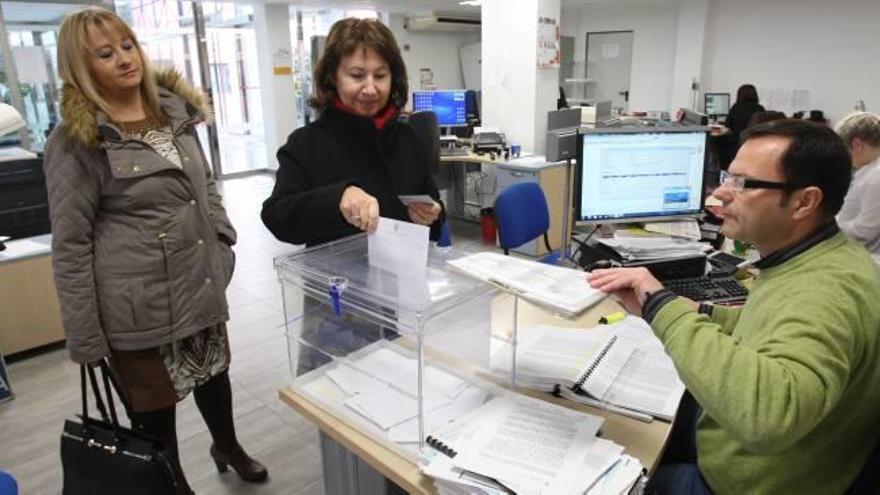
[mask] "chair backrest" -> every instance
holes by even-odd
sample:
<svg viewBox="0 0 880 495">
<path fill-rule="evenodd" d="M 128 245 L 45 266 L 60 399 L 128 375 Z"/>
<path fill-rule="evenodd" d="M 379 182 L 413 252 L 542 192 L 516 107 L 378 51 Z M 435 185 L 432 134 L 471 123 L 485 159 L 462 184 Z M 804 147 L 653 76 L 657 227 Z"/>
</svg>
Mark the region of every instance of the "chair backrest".
<svg viewBox="0 0 880 495">
<path fill-rule="evenodd" d="M 18 495 L 18 486 L 16 481 L 14 477 L 10 474 L 4 471 L 0 470 L 0 495 Z"/>
<path fill-rule="evenodd" d="M 408 122 L 427 147 L 431 158 L 429 173 L 433 175 L 439 172 L 440 154 L 440 131 L 437 118 L 434 112 L 428 111 L 414 112 L 409 117 Z"/>
<path fill-rule="evenodd" d="M 494 210 L 495 218 L 498 228 L 498 236 L 500 247 L 505 250 L 517 247 L 547 232 L 550 222 L 549 211 L 545 196 L 539 184 L 534 182 L 522 182 L 511 185 L 500 192 L 494 203 Z"/>
</svg>

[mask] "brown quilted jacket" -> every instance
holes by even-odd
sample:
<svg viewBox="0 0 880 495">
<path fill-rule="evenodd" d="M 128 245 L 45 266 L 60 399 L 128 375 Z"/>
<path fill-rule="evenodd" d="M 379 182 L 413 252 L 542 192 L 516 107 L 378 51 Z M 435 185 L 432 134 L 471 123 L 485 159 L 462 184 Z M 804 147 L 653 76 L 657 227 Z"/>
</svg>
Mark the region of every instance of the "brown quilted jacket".
<svg viewBox="0 0 880 495">
<path fill-rule="evenodd" d="M 46 145 L 44 159 L 52 227 L 54 272 L 71 359 L 84 364 L 109 355 L 110 349 L 137 350 L 172 342 L 229 319 L 225 291 L 235 265 L 231 246 L 237 237 L 222 205 L 194 127 L 209 115 L 204 98 L 173 71 L 157 74 L 161 106 L 171 125 L 184 170 L 169 162 L 143 142 L 123 139 L 119 130 L 83 94 L 66 84 L 62 98 L 62 123 L 53 131 Z"/>
</svg>

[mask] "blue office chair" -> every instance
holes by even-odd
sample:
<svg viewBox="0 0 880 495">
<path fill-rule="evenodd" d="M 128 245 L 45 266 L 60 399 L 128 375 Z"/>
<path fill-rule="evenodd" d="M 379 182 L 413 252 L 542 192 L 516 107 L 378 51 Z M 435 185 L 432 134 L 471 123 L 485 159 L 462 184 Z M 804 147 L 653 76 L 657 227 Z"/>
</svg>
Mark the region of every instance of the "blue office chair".
<svg viewBox="0 0 880 495">
<path fill-rule="evenodd" d="M 494 203 L 494 213 L 498 231 L 499 244 L 505 254 L 509 254 L 509 250 L 522 245 L 542 235 L 548 253 L 540 260 L 545 263 L 556 264 L 559 260 L 559 253 L 553 251 L 549 241 L 548 232 L 550 221 L 549 211 L 545 196 L 539 184 L 534 182 L 522 182 L 510 186 L 501 191 Z"/>
<path fill-rule="evenodd" d="M 16 481 L 14 477 L 10 474 L 5 471 L 0 470 L 0 495 L 18 495 L 18 486 Z"/>
</svg>

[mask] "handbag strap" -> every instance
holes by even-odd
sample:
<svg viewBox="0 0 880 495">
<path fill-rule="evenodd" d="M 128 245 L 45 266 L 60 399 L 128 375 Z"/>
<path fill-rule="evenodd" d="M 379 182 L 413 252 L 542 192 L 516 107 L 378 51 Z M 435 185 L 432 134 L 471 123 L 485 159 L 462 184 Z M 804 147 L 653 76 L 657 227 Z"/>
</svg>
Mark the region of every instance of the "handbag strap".
<svg viewBox="0 0 880 495">
<path fill-rule="evenodd" d="M 109 367 L 106 362 L 102 360 L 101 363 L 101 368 L 107 401 L 113 425 L 118 428 L 119 424 L 116 411 L 110 380 L 110 376 Z"/>
<path fill-rule="evenodd" d="M 109 420 L 108 416 L 97 381 L 94 370 L 91 366 L 84 364 L 81 367 L 81 374 L 82 404 L 83 418 L 88 418 L 88 405 L 86 375 L 88 375 L 89 383 L 95 398 L 96 406 L 104 422 Z M 107 365 L 102 362 L 102 367 Z"/>
</svg>

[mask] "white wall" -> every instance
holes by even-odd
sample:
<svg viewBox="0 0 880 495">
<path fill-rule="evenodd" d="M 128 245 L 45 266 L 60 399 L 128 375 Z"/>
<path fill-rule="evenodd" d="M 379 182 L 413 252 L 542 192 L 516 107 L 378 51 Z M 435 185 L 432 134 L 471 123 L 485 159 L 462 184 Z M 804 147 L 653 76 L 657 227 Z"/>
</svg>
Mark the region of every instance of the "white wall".
<svg viewBox="0 0 880 495">
<path fill-rule="evenodd" d="M 481 41 L 479 31 L 449 32 L 411 31 L 404 28 L 405 16 L 401 14 L 391 14 L 390 18 L 389 27 L 392 31 L 401 49 L 403 58 L 407 68 L 410 92 L 419 89 L 419 73 L 421 68 L 432 68 L 434 75 L 434 83 L 437 89 L 460 89 L 464 87 L 458 48 Z"/>
<path fill-rule="evenodd" d="M 880 112 L 880 65 L 877 54 L 880 47 L 880 0 L 747 0 L 727 1 L 711 0 L 709 8 L 703 69 L 705 90 L 735 92 L 739 84 L 747 82 L 755 84 L 761 94 L 765 88 L 807 89 L 811 91 L 811 108 L 822 109 L 833 122 L 851 110 L 856 100 L 864 99 L 869 111 Z"/>
<path fill-rule="evenodd" d="M 633 111 L 656 110 L 669 110 L 670 106 L 677 37 L 678 13 L 678 4 L 652 4 L 623 6 L 593 4 L 563 9 L 561 28 L 563 35 L 575 37 L 575 61 L 585 61 L 586 32 L 633 30 L 634 34 L 629 108 Z"/>
</svg>

